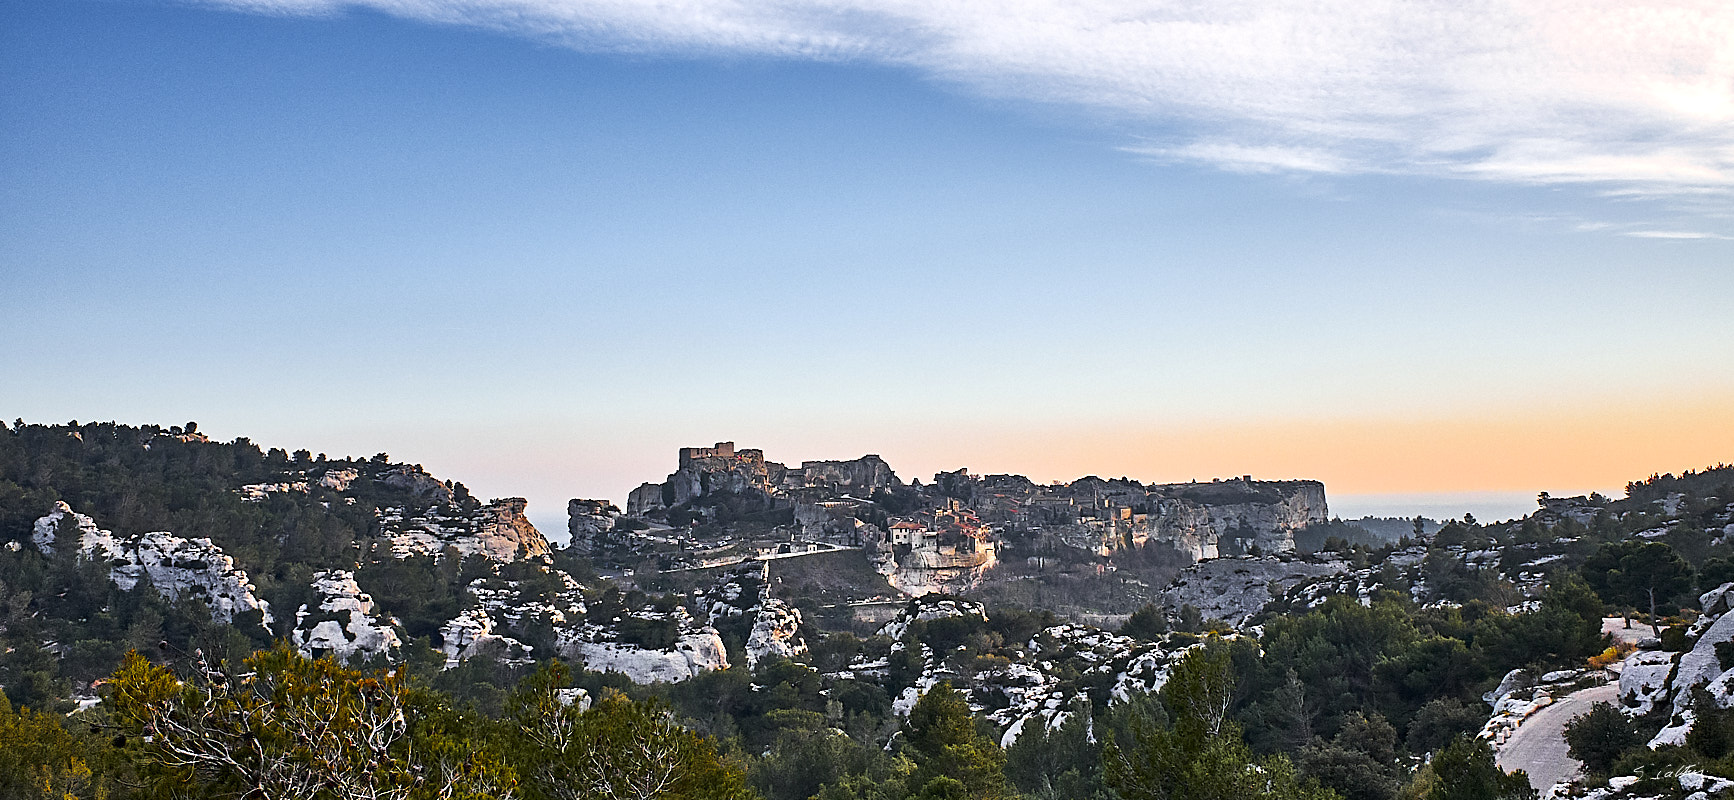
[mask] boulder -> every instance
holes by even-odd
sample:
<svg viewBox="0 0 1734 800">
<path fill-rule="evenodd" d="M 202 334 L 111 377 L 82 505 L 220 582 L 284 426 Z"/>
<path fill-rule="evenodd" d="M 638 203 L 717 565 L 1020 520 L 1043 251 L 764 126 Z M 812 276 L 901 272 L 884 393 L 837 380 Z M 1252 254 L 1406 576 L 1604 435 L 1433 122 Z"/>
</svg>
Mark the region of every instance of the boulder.
<svg viewBox="0 0 1734 800">
<path fill-rule="evenodd" d="M 1657 703 L 1667 701 L 1671 695 L 1670 677 L 1679 654 L 1660 650 L 1646 650 L 1633 653 L 1624 660 L 1620 674 L 1619 691 L 1623 709 L 1630 715 L 1639 716 L 1649 713 Z"/>
<path fill-rule="evenodd" d="M 1493 705 L 1501 698 L 1506 697 L 1521 689 L 1529 688 L 1533 683 L 1524 669 L 1513 669 L 1506 674 L 1496 688 L 1483 695 L 1483 701 Z"/>
</svg>

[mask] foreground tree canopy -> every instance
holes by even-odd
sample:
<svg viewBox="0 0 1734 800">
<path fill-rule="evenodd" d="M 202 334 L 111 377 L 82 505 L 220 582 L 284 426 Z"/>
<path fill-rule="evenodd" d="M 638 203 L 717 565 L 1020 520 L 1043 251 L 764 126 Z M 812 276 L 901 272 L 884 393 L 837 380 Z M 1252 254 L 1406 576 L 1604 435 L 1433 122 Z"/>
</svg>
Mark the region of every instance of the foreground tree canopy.
<svg viewBox="0 0 1734 800">
<path fill-rule="evenodd" d="M 133 653 L 110 683 L 113 723 L 121 733 L 115 742 L 131 752 L 145 798 L 308 798 L 312 800 L 479 800 L 489 798 L 732 800 L 751 797 L 742 770 L 721 760 L 710 743 L 675 723 L 665 708 L 609 692 L 586 710 L 567 689 L 565 667 L 554 663 L 529 677 L 507 703 L 511 713 L 500 723 L 453 709 L 444 696 L 408 685 L 403 670 L 365 672 L 344 668 L 329 660 L 310 660 L 282 647 L 252 655 L 235 671 L 200 662 L 196 674 L 185 680 Z"/>
</svg>

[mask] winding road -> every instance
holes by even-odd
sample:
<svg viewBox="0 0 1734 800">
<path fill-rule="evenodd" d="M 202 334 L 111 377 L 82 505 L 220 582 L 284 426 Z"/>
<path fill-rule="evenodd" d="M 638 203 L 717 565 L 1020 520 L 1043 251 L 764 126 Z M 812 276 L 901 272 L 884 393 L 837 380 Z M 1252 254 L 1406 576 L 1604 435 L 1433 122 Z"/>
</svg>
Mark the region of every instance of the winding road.
<svg viewBox="0 0 1734 800">
<path fill-rule="evenodd" d="M 1526 770 L 1532 787 L 1545 794 L 1554 784 L 1575 774 L 1581 766 L 1568 755 L 1568 747 L 1563 738 L 1563 728 L 1571 720 L 1587 712 L 1597 702 L 1617 702 L 1618 684 L 1610 683 L 1581 690 L 1558 700 L 1534 713 L 1519 726 L 1496 755 L 1498 764 L 1503 771 Z"/>
<path fill-rule="evenodd" d="M 1527 772 L 1532 786 L 1545 795 L 1553 785 L 1577 773 L 1582 766 L 1568 755 L 1568 747 L 1563 738 L 1563 728 L 1568 722 L 1585 713 L 1597 702 L 1617 703 L 1618 687 L 1616 681 L 1574 692 L 1539 710 L 1523 721 L 1496 755 L 1499 768 L 1508 772 L 1521 768 Z M 1627 630 L 1622 619 L 1616 617 L 1604 619 L 1603 632 L 1612 635 L 1615 640 L 1633 643 L 1652 632 L 1647 626 L 1636 624 Z"/>
</svg>

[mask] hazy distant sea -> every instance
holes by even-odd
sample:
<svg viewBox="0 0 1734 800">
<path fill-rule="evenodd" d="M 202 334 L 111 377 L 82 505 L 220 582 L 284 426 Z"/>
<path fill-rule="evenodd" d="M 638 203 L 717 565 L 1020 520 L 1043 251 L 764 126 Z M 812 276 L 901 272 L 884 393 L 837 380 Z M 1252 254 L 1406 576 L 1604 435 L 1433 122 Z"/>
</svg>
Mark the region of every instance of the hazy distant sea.
<svg viewBox="0 0 1734 800">
<path fill-rule="evenodd" d="M 1538 492 L 1484 492 L 1365 494 L 1327 494 L 1330 515 L 1346 520 L 1367 516 L 1384 517 L 1413 517 L 1418 515 L 1437 520 L 1459 519 L 1466 513 L 1473 514 L 1478 521 L 1489 522 L 1521 518 L 1536 510 Z M 1552 491 L 1556 495 L 1587 494 L 1591 490 L 1579 491 Z M 1623 490 L 1613 491 L 1601 489 L 1611 497 L 1623 497 Z"/>
</svg>

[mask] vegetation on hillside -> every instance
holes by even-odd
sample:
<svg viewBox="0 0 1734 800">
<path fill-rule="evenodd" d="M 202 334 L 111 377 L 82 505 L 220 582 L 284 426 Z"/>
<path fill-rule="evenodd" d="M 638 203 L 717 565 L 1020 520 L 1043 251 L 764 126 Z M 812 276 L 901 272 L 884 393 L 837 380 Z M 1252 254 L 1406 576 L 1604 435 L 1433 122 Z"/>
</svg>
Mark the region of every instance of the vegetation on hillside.
<svg viewBox="0 0 1734 800">
<path fill-rule="evenodd" d="M 1209 619 L 1171 620 L 1152 607 L 1130 616 L 1123 634 L 1194 645 L 1158 693 L 1115 698 L 1112 679 L 1064 648 L 1043 649 L 1072 701 L 1051 726 L 1027 725 L 1012 745 L 977 709 L 1005 703 L 992 678 L 1062 621 L 1033 597 L 1000 597 L 984 619 L 964 616 L 914 622 L 899 641 L 839 625 L 806 631 L 810 653 L 705 673 L 681 683 L 642 686 L 559 659 L 527 665 L 477 656 L 450 670 L 432 644 L 471 581 L 547 581 L 535 568 L 458 559 L 395 559 L 378 551 L 376 508 L 425 502 L 382 483 L 358 481 L 353 506 L 317 489 L 245 502 L 235 488 L 340 467 L 368 476 L 391 468 L 389 457 L 353 461 L 199 439 L 190 429 L 104 425 L 15 425 L 0 432 L 0 706 L 0 796 L 28 798 L 451 797 L 878 798 L 1399 798 L 1526 797 L 1526 782 L 1499 772 L 1476 733 L 1488 715 L 1480 696 L 1512 669 L 1557 670 L 1608 658 L 1600 618 L 1622 612 L 1654 624 L 1666 646 L 1683 647 L 1696 593 L 1734 576 L 1734 549 L 1711 534 L 1734 488 L 1734 468 L 1720 468 L 1634 483 L 1626 500 L 1592 499 L 1582 515 L 1535 515 L 1510 525 L 1454 520 L 1427 537 L 1416 583 L 1389 573 L 1368 597 L 1336 596 L 1263 619 L 1259 636 L 1213 636 Z M 400 664 L 343 664 L 306 659 L 252 626 L 215 624 L 202 604 L 116 589 L 102 566 L 78 559 L 70 547 L 45 556 L 30 544 L 31 524 L 61 499 L 124 535 L 159 529 L 215 541 L 250 573 L 274 607 L 296 609 L 313 569 L 344 567 L 398 620 L 409 643 Z M 1596 775 L 1659 774 L 1687 764 L 1734 777 L 1734 712 L 1707 712 L 1682 748 L 1642 747 L 1667 720 L 1598 711 L 1573 727 L 1570 744 Z M 1328 536 L 1319 543 L 1369 571 L 1414 539 L 1385 544 Z M 592 583 L 587 601 L 600 610 L 682 602 Z M 626 634 L 654 645 L 669 632 L 644 624 Z M 900 716 L 893 701 L 912 687 L 927 690 Z M 718 624 L 737 656 L 748 630 Z M 554 559 L 585 575 L 569 552 Z"/>
</svg>

